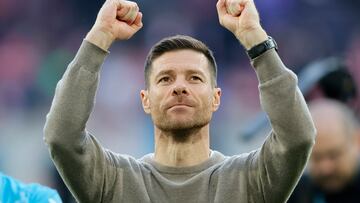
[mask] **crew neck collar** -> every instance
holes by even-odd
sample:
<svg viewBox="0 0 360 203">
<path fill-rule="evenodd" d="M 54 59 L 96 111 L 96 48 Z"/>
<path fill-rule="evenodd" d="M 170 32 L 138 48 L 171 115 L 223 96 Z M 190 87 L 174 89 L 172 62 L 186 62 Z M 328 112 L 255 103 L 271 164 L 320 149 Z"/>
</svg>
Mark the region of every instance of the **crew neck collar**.
<svg viewBox="0 0 360 203">
<path fill-rule="evenodd" d="M 194 173 L 202 171 L 208 168 L 221 162 L 225 159 L 225 156 L 221 153 L 217 151 L 211 150 L 210 153 L 210 157 L 205 161 L 199 164 L 193 166 L 181 167 L 177 167 L 167 166 L 159 163 L 154 160 L 154 153 L 148 154 L 141 158 L 142 161 L 151 165 L 157 169 L 159 171 L 164 173 L 177 174 Z"/>
</svg>

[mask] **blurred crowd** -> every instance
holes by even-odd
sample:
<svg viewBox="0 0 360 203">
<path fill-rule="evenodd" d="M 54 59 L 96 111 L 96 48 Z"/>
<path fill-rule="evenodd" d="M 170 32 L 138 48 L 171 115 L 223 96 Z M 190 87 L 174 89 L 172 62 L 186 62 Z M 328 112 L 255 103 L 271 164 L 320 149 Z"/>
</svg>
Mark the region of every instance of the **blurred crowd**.
<svg viewBox="0 0 360 203">
<path fill-rule="evenodd" d="M 260 146 L 264 136 L 244 141 L 239 138 L 239 134 L 248 122 L 252 120 L 260 109 L 257 86 L 257 80 L 244 50 L 232 34 L 219 25 L 215 5 L 217 0 L 185 0 L 179 1 L 157 0 L 137 0 L 143 15 L 144 28 L 131 39 L 114 44 L 102 70 L 101 80 L 94 112 L 87 127 L 106 147 L 118 152 L 140 157 L 153 149 L 152 126 L 150 118 L 143 113 L 140 103 L 140 91 L 143 87 L 143 65 L 147 53 L 152 45 L 164 37 L 177 34 L 190 35 L 203 41 L 213 50 L 219 67 L 218 85 L 224 90 L 220 109 L 215 115 L 212 126 L 211 139 L 212 148 L 228 155 L 248 151 Z M 0 171 L 5 172 L 25 181 L 35 181 L 51 186 L 56 185 L 54 168 L 42 139 L 42 130 L 47 113 L 49 109 L 56 85 L 96 18 L 97 12 L 104 1 L 66 0 L 0 0 Z M 300 72 L 302 68 L 312 61 L 332 56 L 341 57 L 355 81 L 360 82 L 360 13 L 360 1 L 352 0 L 337 1 L 333 0 L 256 0 L 264 29 L 278 42 L 280 55 L 287 66 L 296 72 Z"/>
</svg>

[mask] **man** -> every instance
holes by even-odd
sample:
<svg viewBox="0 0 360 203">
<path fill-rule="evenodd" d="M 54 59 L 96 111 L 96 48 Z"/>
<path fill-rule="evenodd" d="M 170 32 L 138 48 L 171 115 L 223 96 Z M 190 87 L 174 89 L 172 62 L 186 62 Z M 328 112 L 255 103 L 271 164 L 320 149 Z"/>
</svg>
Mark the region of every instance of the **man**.
<svg viewBox="0 0 360 203">
<path fill-rule="evenodd" d="M 16 202 L 23 203 L 60 203 L 62 202 L 57 192 L 54 190 L 38 184 L 25 184 L 19 181 L 0 172 L 0 203 L 12 203 Z"/>
<path fill-rule="evenodd" d="M 69 189 L 79 202 L 264 202 L 285 202 L 296 184 L 303 170 L 314 142 L 315 130 L 305 102 L 296 84 L 297 80 L 295 75 L 283 65 L 275 49 L 275 43 L 270 39 L 260 25 L 258 13 L 252 0 L 217 1 L 217 9 L 220 23 L 234 34 L 248 51 L 260 82 L 261 102 L 271 121 L 273 130 L 261 149 L 245 154 L 229 157 L 209 149 L 209 124 L 213 112 L 217 110 L 220 104 L 221 91 L 216 84 L 216 64 L 212 53 L 202 42 L 187 36 L 175 36 L 162 40 L 151 49 L 145 64 L 145 73 L 146 89 L 140 92 L 143 110 L 151 116 L 154 124 L 155 152 L 137 160 L 128 156 L 116 154 L 101 147 L 98 141 L 84 128 L 92 110 L 101 65 L 111 44 L 116 40 L 127 40 L 142 27 L 142 14 L 135 3 L 116 0 L 107 0 L 101 9 L 93 27 L 87 35 L 77 54 L 58 84 L 53 102 L 44 128 L 45 138 L 56 166 Z"/>
<path fill-rule="evenodd" d="M 321 100 L 310 105 L 310 110 L 314 120 L 317 131 L 316 143 L 313 149 L 309 163 L 309 174 L 303 177 L 299 183 L 289 201 L 289 203 L 355 203 L 360 202 L 360 183 L 359 148 L 359 127 L 356 119 L 351 110 L 344 105 L 336 101 L 330 100 Z"/>
</svg>

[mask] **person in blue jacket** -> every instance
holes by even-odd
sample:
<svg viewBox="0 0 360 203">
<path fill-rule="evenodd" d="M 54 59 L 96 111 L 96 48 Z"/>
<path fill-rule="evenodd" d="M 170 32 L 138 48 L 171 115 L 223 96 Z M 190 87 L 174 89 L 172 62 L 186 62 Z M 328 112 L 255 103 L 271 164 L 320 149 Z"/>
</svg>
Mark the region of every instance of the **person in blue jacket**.
<svg viewBox="0 0 360 203">
<path fill-rule="evenodd" d="M 50 188 L 35 183 L 27 184 L 21 182 L 15 179 L 0 172 L 0 203 L 62 203 L 59 194 L 54 190 Z"/>
</svg>

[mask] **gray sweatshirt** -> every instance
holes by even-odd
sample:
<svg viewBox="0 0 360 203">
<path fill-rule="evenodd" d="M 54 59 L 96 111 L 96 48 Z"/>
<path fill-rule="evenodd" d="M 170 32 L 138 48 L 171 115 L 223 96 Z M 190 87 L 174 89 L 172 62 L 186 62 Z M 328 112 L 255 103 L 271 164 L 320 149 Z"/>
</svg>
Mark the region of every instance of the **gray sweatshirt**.
<svg viewBox="0 0 360 203">
<path fill-rule="evenodd" d="M 279 203 L 286 202 L 303 171 L 315 139 L 315 129 L 304 99 L 297 86 L 297 77 L 284 66 L 275 50 L 270 50 L 253 60 L 252 64 L 258 77 L 261 102 L 262 107 L 267 114 L 273 129 L 260 149 L 245 154 L 230 156 L 225 156 L 216 151 L 212 151 L 209 159 L 199 165 L 188 167 L 168 167 L 155 162 L 153 158 L 153 154 L 149 154 L 138 160 L 130 156 L 117 154 L 102 147 L 93 135 L 86 130 L 86 123 L 93 108 L 101 66 L 108 53 L 87 41 L 83 41 L 82 45 L 57 86 L 51 108 L 44 127 L 45 141 L 48 145 L 51 156 L 60 174 L 77 201 L 86 203 L 111 202 L 141 203 L 146 202 L 166 203 L 173 202 L 183 203 L 192 202 L 200 203 L 205 202 Z"/>
</svg>

